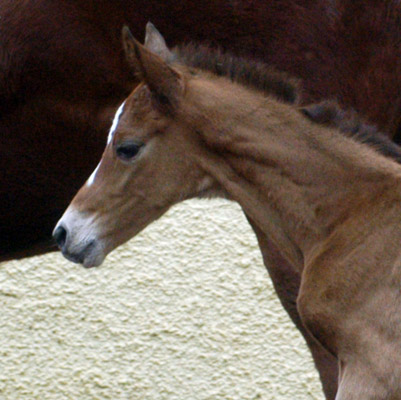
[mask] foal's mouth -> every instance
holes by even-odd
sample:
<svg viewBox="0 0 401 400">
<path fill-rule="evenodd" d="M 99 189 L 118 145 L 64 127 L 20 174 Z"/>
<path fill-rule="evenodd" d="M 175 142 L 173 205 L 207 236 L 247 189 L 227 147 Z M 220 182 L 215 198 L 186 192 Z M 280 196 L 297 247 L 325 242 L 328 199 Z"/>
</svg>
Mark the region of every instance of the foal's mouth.
<svg viewBox="0 0 401 400">
<path fill-rule="evenodd" d="M 62 249 L 62 253 L 64 257 L 70 261 L 78 264 L 82 264 L 86 268 L 91 268 L 100 265 L 99 263 L 93 262 L 98 256 L 93 253 L 95 249 L 96 245 L 96 240 L 92 240 L 79 252 L 71 252 L 67 249 Z"/>
<path fill-rule="evenodd" d="M 64 257 L 68 260 L 74 263 L 79 264 L 86 268 L 91 268 L 96 267 L 101 265 L 105 257 L 102 250 L 102 246 L 98 242 L 97 240 L 91 240 L 78 250 L 76 248 L 72 250 L 67 246 L 60 247 L 60 249 Z"/>
</svg>

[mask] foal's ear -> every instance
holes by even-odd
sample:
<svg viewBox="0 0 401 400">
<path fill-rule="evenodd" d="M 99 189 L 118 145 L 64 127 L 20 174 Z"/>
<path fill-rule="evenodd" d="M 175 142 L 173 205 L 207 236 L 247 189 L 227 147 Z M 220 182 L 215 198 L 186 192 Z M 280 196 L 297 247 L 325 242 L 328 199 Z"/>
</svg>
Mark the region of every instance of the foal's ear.
<svg viewBox="0 0 401 400">
<path fill-rule="evenodd" d="M 146 33 L 144 46 L 153 53 L 157 55 L 164 61 L 168 63 L 172 61 L 174 57 L 173 53 L 168 48 L 164 38 L 161 34 L 151 22 L 148 22 L 146 26 Z"/>
<path fill-rule="evenodd" d="M 138 74 L 139 78 L 146 83 L 152 93 L 157 104 L 162 107 L 171 111 L 177 106 L 183 92 L 183 82 L 179 73 L 172 68 L 159 56 L 155 54 L 139 43 L 132 35 L 128 27 L 124 26 L 122 33 L 124 49 L 126 54 L 127 59 L 136 74 Z"/>
</svg>

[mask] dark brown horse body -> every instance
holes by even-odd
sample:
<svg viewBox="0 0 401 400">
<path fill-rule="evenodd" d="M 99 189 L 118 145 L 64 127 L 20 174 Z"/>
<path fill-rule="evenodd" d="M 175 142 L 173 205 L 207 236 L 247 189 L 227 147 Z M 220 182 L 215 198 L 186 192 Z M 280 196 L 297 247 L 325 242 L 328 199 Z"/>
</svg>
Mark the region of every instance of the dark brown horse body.
<svg viewBox="0 0 401 400">
<path fill-rule="evenodd" d="M 400 123 L 401 50 L 397 45 L 401 27 L 399 23 L 401 8 L 395 2 L 371 1 L 360 2 L 320 0 L 241 1 L 211 0 L 200 2 L 146 1 L 28 1 L 18 2 L 3 0 L 0 5 L 0 133 L 0 167 L 3 172 L 0 183 L 0 261 L 15 257 L 19 250 L 22 256 L 39 253 L 50 249 L 48 239 L 54 223 L 95 164 L 101 153 L 107 130 L 116 106 L 132 87 L 127 67 L 122 55 L 120 40 L 121 25 L 128 23 L 137 37 L 142 37 L 146 22 L 151 19 L 164 33 L 170 45 L 187 40 L 206 41 L 243 55 L 261 59 L 303 79 L 303 102 L 327 98 L 337 98 L 344 106 L 351 106 L 394 137 Z"/>
<path fill-rule="evenodd" d="M 368 0 L 363 2 L 322 0 L 318 1 L 299 0 L 255 1 L 236 0 L 174 1 L 104 1 L 21 1 L 3 0 L 0 5 L 0 167 L 3 172 L 0 181 L 0 261 L 18 257 L 42 253 L 51 249 L 50 233 L 55 223 L 75 193 L 96 165 L 102 151 L 115 108 L 132 89 L 133 82 L 121 48 L 120 32 L 123 24 L 129 24 L 135 36 L 142 38 L 146 21 L 151 20 L 163 32 L 170 45 L 189 40 L 206 41 L 245 56 L 260 59 L 303 79 L 303 103 L 326 98 L 336 98 L 344 106 L 351 106 L 393 137 L 397 137 L 401 114 L 401 50 L 399 46 L 401 8 L 397 2 Z M 299 276 L 284 261 L 268 242 L 262 244 L 265 260 L 281 301 L 311 346 L 329 398 L 335 397 L 336 361 L 319 348 L 303 330 L 295 306 L 299 285 Z"/>
</svg>

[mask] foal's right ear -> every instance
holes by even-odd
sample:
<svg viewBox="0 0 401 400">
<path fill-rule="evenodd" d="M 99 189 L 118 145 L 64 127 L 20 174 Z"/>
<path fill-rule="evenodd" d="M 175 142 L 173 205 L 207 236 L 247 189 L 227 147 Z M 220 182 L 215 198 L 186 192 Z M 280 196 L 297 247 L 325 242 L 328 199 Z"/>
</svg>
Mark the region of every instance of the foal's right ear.
<svg viewBox="0 0 401 400">
<path fill-rule="evenodd" d="M 130 32 L 129 28 L 125 26 L 122 31 L 124 48 L 128 62 L 140 79 L 147 85 L 158 105 L 167 110 L 172 111 L 178 104 L 183 92 L 183 80 L 180 74 L 166 63 L 159 55 L 155 54 L 137 41 Z"/>
</svg>

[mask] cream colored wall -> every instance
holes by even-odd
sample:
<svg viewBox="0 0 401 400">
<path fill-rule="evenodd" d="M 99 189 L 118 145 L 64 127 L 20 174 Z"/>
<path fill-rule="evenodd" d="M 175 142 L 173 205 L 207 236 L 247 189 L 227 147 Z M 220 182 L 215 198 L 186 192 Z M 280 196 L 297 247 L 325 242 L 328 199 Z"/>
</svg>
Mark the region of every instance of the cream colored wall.
<svg viewBox="0 0 401 400">
<path fill-rule="evenodd" d="M 286 316 L 277 300 L 262 262 L 256 241 L 239 208 L 230 203 L 221 201 L 191 201 L 176 207 L 142 234 L 110 255 L 103 266 L 97 269 L 86 270 L 65 260 L 58 253 L 0 265 L 0 399 L 13 400 L 107 399 L 192 400 L 323 399 L 317 375 L 303 341 Z"/>
</svg>

